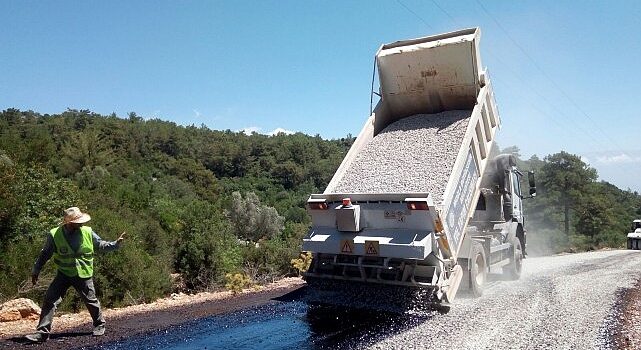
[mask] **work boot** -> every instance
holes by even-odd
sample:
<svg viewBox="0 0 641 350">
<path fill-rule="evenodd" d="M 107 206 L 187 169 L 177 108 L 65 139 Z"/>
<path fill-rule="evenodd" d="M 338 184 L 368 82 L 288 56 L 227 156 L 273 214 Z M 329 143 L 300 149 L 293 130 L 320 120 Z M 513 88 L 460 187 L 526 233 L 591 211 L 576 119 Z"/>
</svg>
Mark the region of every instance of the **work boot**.
<svg viewBox="0 0 641 350">
<path fill-rule="evenodd" d="M 38 333 L 29 334 L 25 336 L 26 339 L 32 343 L 41 343 L 46 341 L 48 337 L 46 334 L 38 332 Z"/>
<path fill-rule="evenodd" d="M 94 327 L 93 332 L 93 336 L 103 336 L 105 333 L 106 328 L 104 324 Z"/>
</svg>

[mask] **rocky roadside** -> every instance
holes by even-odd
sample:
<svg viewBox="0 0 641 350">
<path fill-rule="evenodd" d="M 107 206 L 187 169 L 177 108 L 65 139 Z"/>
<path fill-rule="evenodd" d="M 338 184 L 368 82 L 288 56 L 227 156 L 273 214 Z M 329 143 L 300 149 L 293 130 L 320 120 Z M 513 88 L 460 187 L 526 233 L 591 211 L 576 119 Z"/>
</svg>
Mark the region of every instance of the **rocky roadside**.
<svg viewBox="0 0 641 350">
<path fill-rule="evenodd" d="M 107 322 L 107 332 L 105 336 L 99 337 L 91 337 L 91 319 L 87 311 L 74 314 L 65 314 L 55 318 L 53 324 L 53 334 L 47 343 L 36 345 L 30 345 L 29 348 L 64 349 L 91 346 L 128 337 L 137 334 L 166 328 L 172 325 L 208 316 L 237 310 L 242 308 L 256 306 L 268 303 L 272 300 L 297 289 L 306 283 L 299 278 L 286 278 L 257 289 L 248 289 L 236 294 L 227 291 L 219 292 L 205 292 L 192 295 L 180 294 L 174 294 L 167 298 L 160 299 L 152 303 L 113 309 L 107 309 L 103 311 Z M 0 323 L 0 349 L 24 347 L 23 336 L 34 331 L 38 320 L 21 320 Z"/>
<path fill-rule="evenodd" d="M 615 313 L 614 326 L 611 337 L 612 347 L 618 349 L 641 349 L 641 279 L 639 279 L 633 288 L 622 291 Z"/>
</svg>

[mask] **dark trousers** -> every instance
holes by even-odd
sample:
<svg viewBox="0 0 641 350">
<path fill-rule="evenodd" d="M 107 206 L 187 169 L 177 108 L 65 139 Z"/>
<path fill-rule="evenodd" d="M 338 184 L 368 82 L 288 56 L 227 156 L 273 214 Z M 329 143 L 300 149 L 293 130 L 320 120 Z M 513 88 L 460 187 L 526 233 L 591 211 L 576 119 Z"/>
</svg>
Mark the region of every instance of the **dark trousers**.
<svg viewBox="0 0 641 350">
<path fill-rule="evenodd" d="M 70 277 L 58 272 L 48 289 L 45 295 L 39 322 L 37 328 L 38 332 L 47 334 L 47 336 L 50 332 L 55 310 L 62 300 L 69 287 L 73 286 L 78 293 L 85 304 L 93 320 L 93 327 L 104 326 L 105 321 L 102 315 L 99 301 L 96 297 L 93 279 L 91 278 Z"/>
</svg>

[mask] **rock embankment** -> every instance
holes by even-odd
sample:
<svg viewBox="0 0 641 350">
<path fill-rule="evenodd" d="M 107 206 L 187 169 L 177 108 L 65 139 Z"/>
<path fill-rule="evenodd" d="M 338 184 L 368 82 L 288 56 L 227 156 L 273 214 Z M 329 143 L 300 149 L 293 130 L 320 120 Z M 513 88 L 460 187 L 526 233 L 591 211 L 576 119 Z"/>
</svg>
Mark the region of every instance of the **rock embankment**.
<svg viewBox="0 0 641 350">
<path fill-rule="evenodd" d="M 17 299 L 11 300 L 1 305 L 0 306 L 0 322 L 9 322 L 23 320 L 38 320 L 41 310 L 39 306 L 30 299 L 24 298 Z"/>
</svg>

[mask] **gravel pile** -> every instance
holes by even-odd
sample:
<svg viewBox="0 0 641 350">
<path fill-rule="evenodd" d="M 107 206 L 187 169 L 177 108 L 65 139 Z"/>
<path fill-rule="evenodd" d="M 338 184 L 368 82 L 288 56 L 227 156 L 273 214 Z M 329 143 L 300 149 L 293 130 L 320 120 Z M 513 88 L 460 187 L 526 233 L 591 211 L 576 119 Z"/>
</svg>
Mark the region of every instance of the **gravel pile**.
<svg viewBox="0 0 641 350">
<path fill-rule="evenodd" d="M 372 139 L 357 156 L 340 180 L 328 193 L 387 193 L 430 192 L 436 203 L 440 203 L 471 116 L 471 110 L 456 110 L 432 114 L 419 114 L 402 119 L 388 126 Z"/>
</svg>

